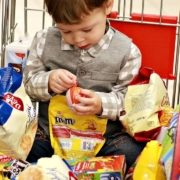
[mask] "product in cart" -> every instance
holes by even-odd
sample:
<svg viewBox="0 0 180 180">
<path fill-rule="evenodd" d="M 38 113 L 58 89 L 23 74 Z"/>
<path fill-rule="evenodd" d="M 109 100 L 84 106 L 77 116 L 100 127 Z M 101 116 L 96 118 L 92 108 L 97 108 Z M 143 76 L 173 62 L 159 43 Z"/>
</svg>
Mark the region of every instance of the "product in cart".
<svg viewBox="0 0 180 180">
<path fill-rule="evenodd" d="M 60 95 L 56 95 L 51 98 L 49 106 L 49 118 L 50 132 L 51 144 L 54 149 L 55 153 L 59 155 L 63 159 L 67 160 L 70 165 L 75 165 L 77 162 L 86 160 L 88 158 L 96 156 L 99 151 L 103 145 L 105 141 L 104 134 L 106 130 L 107 119 L 98 117 L 94 115 L 78 115 L 72 111 L 71 107 L 68 106 L 66 96 Z"/>
<path fill-rule="evenodd" d="M 30 45 L 31 44 L 31 40 L 29 38 L 29 40 L 27 39 L 23 39 L 25 40 L 15 41 L 11 43 L 6 46 L 5 59 L 5 66 L 8 66 L 9 63 L 21 64 L 24 69 L 24 67 L 25 65 L 28 57 Z"/>
<path fill-rule="evenodd" d="M 175 112 L 170 122 L 170 124 L 166 131 L 166 133 L 163 139 L 162 144 L 162 148 L 163 146 L 161 157 L 161 161 L 163 164 L 165 171 L 166 177 L 168 180 L 172 177 L 171 176 L 172 173 L 174 177 L 174 174 L 178 175 L 178 169 L 179 165 L 178 165 L 180 161 L 179 155 L 178 140 L 179 130 L 178 132 L 179 113 L 177 112 Z"/>
<path fill-rule="evenodd" d="M 151 180 L 166 180 L 165 174 L 163 168 L 163 167 L 160 161 L 160 157 L 162 149 L 161 143 L 160 145 L 159 142 L 155 140 L 150 140 L 152 141 L 148 142 L 146 146 L 141 153 L 138 159 L 137 158 L 137 163 L 134 170 L 133 175 L 133 180 L 146 180 L 144 179 Z"/>
<path fill-rule="evenodd" d="M 179 180 L 180 178 L 180 105 L 179 108 L 179 116 L 177 128 L 175 137 L 174 148 L 173 160 L 172 167 L 171 178 L 172 180 L 176 179 Z"/>
<path fill-rule="evenodd" d="M 124 117 L 123 117 L 121 121 L 125 128 L 128 133 L 132 136 L 138 141 L 148 141 L 156 138 L 160 131 L 161 127 L 161 123 L 159 118 L 162 111 L 165 106 L 169 106 L 169 102 L 167 90 L 165 86 L 163 81 L 157 73 L 153 72 L 153 70 L 148 68 L 142 68 L 139 74 L 132 82 L 128 87 L 127 94 L 126 92 L 125 99 L 125 109 L 126 113 Z"/>
<path fill-rule="evenodd" d="M 37 127 L 37 121 L 36 112 L 32 103 L 29 96 L 26 94 L 22 79 L 23 78 L 21 65 L 19 68 L 19 64 L 9 64 L 9 66 L 4 68 L 0 68 L 0 152 L 11 157 L 19 159 L 25 160 L 28 155 L 33 143 Z"/>
<path fill-rule="evenodd" d="M 74 168 L 74 172 L 77 174 L 78 178 L 78 179 L 83 180 L 123 180 L 124 178 L 124 174 L 126 169 L 125 156 L 123 155 L 116 155 L 112 156 L 105 156 L 90 158 L 86 161 L 83 161 L 76 164 Z"/>
<path fill-rule="evenodd" d="M 24 180 L 29 178 L 35 180 L 33 179 L 42 180 L 77 180 L 77 179 L 73 172 L 71 168 L 68 167 L 70 166 L 58 156 L 56 155 L 51 156 L 53 157 L 48 157 L 40 158 L 37 162 L 36 164 L 31 165 L 18 175 L 15 180 Z"/>
<path fill-rule="evenodd" d="M 26 169 L 26 168 L 31 164 L 26 161 L 16 159 L 4 154 L 0 153 L 0 180 L 10 180 L 8 179 L 14 180 L 18 174 Z"/>
</svg>

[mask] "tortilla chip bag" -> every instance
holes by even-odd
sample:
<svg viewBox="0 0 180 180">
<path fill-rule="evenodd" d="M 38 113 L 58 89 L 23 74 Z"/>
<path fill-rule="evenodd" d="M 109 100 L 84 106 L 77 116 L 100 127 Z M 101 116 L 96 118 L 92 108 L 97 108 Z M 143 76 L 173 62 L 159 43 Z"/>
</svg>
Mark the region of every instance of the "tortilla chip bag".
<svg viewBox="0 0 180 180">
<path fill-rule="evenodd" d="M 37 126 L 37 120 L 35 110 L 29 97 L 26 93 L 22 80 L 22 71 L 20 66 L 16 64 L 11 64 L 7 67 L 0 69 L 0 149 L 1 153 L 8 155 L 15 158 L 25 160 L 32 146 Z"/>
</svg>

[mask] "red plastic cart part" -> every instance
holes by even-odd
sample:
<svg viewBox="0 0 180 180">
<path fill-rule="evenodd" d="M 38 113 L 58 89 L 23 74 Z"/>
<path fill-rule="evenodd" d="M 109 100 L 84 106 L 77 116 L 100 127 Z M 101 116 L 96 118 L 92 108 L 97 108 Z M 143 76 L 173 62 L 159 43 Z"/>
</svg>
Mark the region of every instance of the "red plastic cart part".
<svg viewBox="0 0 180 180">
<path fill-rule="evenodd" d="M 120 14 L 116 11 L 111 12 L 107 17 L 110 18 L 118 18 L 118 14 Z"/>
<path fill-rule="evenodd" d="M 141 50 L 142 56 L 142 66 L 150 67 L 156 72 L 163 78 L 170 79 L 174 79 L 173 72 L 175 44 L 176 38 L 176 26 L 172 26 L 168 25 L 169 23 L 174 24 L 177 24 L 177 20 L 178 18 L 174 16 L 162 16 L 161 20 L 162 20 L 163 23 L 168 23 L 167 25 L 161 25 L 160 23 L 156 23 L 152 24 L 142 23 L 145 22 L 159 22 L 161 16 L 144 14 L 143 16 L 143 22 L 139 22 L 134 21 L 132 20 L 136 20 L 140 21 L 142 17 L 141 14 L 133 13 L 131 17 L 131 21 L 121 21 L 117 19 L 110 19 L 110 24 L 116 29 L 120 31 L 130 37 L 133 41 L 139 48 Z"/>
<path fill-rule="evenodd" d="M 166 23 L 173 24 L 177 24 L 178 18 L 177 16 L 166 16 L 164 15 L 160 17 L 159 15 L 148 14 L 144 14 L 143 17 L 141 14 L 137 13 L 132 13 L 131 16 L 131 20 L 136 20 L 140 21 L 142 20 L 148 22 Z"/>
</svg>

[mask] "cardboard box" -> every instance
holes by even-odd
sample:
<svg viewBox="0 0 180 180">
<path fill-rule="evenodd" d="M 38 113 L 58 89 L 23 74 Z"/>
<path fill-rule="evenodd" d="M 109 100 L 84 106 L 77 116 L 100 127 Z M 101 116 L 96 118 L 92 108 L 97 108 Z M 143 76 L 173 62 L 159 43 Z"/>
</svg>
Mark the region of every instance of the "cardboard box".
<svg viewBox="0 0 180 180">
<path fill-rule="evenodd" d="M 115 155 L 113 156 L 95 157 L 90 159 L 86 161 L 80 162 L 79 163 L 75 165 L 74 170 L 78 177 L 78 179 L 85 180 L 106 180 L 110 179 L 115 180 L 122 180 L 124 177 L 124 175 L 126 167 L 125 160 L 125 156 L 123 155 Z"/>
</svg>

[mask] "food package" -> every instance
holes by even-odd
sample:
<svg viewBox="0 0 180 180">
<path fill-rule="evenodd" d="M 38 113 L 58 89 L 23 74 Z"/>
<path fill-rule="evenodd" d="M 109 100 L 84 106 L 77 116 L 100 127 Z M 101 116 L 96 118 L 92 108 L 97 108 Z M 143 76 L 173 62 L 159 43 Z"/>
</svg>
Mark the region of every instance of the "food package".
<svg viewBox="0 0 180 180">
<path fill-rule="evenodd" d="M 162 79 L 161 79 L 159 75 L 153 72 L 148 72 L 148 70 L 142 73 L 147 73 L 147 79 L 143 79 L 142 77 L 142 82 L 141 84 L 141 80 L 128 86 L 128 88 L 127 92 L 125 96 L 125 109 L 126 113 L 125 115 L 121 120 L 122 123 L 129 134 L 137 140 L 140 141 L 148 141 L 156 138 L 160 131 L 161 127 L 161 123 L 159 119 L 160 112 L 162 112 L 164 107 L 169 105 L 169 100 L 167 90 Z"/>
<path fill-rule="evenodd" d="M 101 118 L 94 115 L 88 115 L 84 116 L 75 114 L 72 110 L 67 104 L 66 96 L 61 95 L 57 95 L 52 97 L 50 101 L 49 108 L 49 122 L 50 132 L 51 144 L 54 149 L 55 153 L 59 155 L 62 158 L 68 161 L 72 165 L 76 164 L 79 160 L 80 161 L 84 160 L 89 157 L 94 157 L 99 151 L 105 142 L 105 138 L 103 136 L 106 130 L 107 119 Z"/>
<path fill-rule="evenodd" d="M 22 69 L 19 65 L 15 64 L 11 64 L 7 67 L 0 69 L 0 150 L 2 154 L 8 155 L 15 158 L 25 160 L 28 155 L 33 143 L 37 127 L 37 121 L 36 112 L 33 106 L 29 96 L 26 94 L 24 86 L 22 80 L 23 76 L 22 73 Z"/>
<path fill-rule="evenodd" d="M 174 145 L 174 151 L 172 165 L 171 178 L 172 180 L 176 179 L 180 179 L 180 150 L 179 152 L 180 146 L 180 107 L 179 105 L 179 109 L 178 112 L 179 110 L 178 119 L 179 117 L 178 122 L 176 132 L 174 140 L 175 140 Z"/>
<path fill-rule="evenodd" d="M 9 63 L 20 64 L 22 65 L 22 68 L 24 68 L 26 63 L 29 52 L 30 44 L 31 44 L 31 40 L 29 39 L 23 39 L 25 40 L 15 41 L 11 43 L 6 46 L 5 57 L 5 67 L 7 67 Z"/>
<path fill-rule="evenodd" d="M 69 165 L 58 156 L 56 155 L 51 156 L 53 157 L 47 157 L 41 158 L 36 162 L 38 163 L 34 164 L 31 165 L 18 175 L 15 180 L 24 180 L 29 178 L 35 180 L 35 179 L 40 180 L 53 180 L 57 179 L 62 180 L 77 180 L 77 179 L 73 172 L 71 168 L 69 168 Z"/>
<path fill-rule="evenodd" d="M 84 161 L 77 163 L 74 167 L 74 171 L 77 175 L 78 179 L 85 180 L 112 180 L 110 179 L 117 180 L 123 180 L 124 178 L 124 174 L 126 170 L 125 156 L 123 155 L 114 155 L 110 156 L 105 156 L 90 158 L 86 161 Z"/>
<path fill-rule="evenodd" d="M 4 168 L 6 165 L 8 163 L 13 160 L 13 158 L 7 155 L 4 155 L 4 154 L 0 152 L 0 180 L 7 180 L 10 178 L 6 177 L 5 178 L 4 172 Z"/>
<path fill-rule="evenodd" d="M 19 173 L 20 173 L 30 165 L 31 164 L 26 161 L 20 160 L 19 160 L 6 155 L 0 153 L 0 180 L 10 180 L 8 179 L 14 180 Z"/>
<path fill-rule="evenodd" d="M 180 157 L 178 151 L 179 153 L 178 142 L 178 135 L 176 135 L 180 133 L 178 131 L 179 113 L 175 112 L 170 122 L 170 124 L 167 129 L 163 139 L 162 141 L 162 145 L 161 162 L 163 163 L 165 171 L 166 176 L 168 180 L 171 178 L 171 173 L 176 171 L 176 173 L 179 171 L 177 170 L 179 166 L 178 165 L 179 161 L 177 160 L 180 160 L 179 157 Z M 178 163 L 174 163 L 177 162 L 178 162 Z"/>
</svg>

